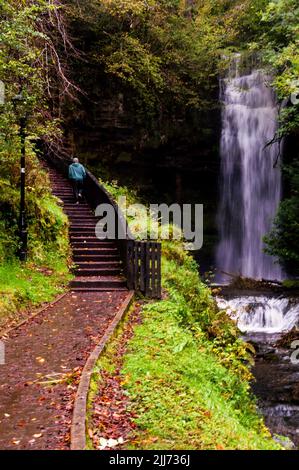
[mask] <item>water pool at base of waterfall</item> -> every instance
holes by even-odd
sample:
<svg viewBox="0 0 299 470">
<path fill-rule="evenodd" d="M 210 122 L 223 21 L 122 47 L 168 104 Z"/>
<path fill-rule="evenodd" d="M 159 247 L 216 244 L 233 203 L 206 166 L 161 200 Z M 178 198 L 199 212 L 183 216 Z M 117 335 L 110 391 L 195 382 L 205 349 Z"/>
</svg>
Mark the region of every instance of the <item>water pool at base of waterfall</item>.
<svg viewBox="0 0 299 470">
<path fill-rule="evenodd" d="M 255 365 L 252 372 L 255 378 L 252 389 L 258 400 L 258 406 L 264 416 L 266 424 L 271 431 L 273 435 L 285 436 L 290 439 L 290 448 L 299 448 L 299 329 L 298 333 L 298 341 L 295 345 L 292 339 L 281 347 L 280 340 L 284 335 L 299 326 L 299 298 L 294 298 L 259 295 L 245 296 L 227 298 L 218 297 L 217 302 L 220 309 L 226 310 L 230 317 L 236 321 L 243 335 L 243 339 L 253 345 L 256 351 Z"/>
</svg>

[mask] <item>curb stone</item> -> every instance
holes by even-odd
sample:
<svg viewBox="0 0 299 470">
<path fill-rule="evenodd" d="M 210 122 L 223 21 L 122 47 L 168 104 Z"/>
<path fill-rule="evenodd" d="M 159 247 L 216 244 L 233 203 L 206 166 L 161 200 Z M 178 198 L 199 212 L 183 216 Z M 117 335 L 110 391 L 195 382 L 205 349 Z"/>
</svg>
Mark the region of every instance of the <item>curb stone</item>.
<svg viewBox="0 0 299 470">
<path fill-rule="evenodd" d="M 71 430 L 71 450 L 85 450 L 86 446 L 86 424 L 87 400 L 91 378 L 95 365 L 109 340 L 123 317 L 128 310 L 134 298 L 134 291 L 130 291 L 117 314 L 98 344 L 88 358 L 82 373 L 75 400 L 73 414 Z"/>
</svg>

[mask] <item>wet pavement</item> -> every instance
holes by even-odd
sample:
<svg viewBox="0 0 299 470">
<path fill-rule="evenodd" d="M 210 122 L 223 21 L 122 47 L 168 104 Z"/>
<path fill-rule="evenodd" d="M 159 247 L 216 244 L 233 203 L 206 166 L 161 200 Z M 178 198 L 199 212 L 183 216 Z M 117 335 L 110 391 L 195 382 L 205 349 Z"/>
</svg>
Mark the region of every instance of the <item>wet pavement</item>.
<svg viewBox="0 0 299 470">
<path fill-rule="evenodd" d="M 103 335 L 129 293 L 125 291 L 111 291 L 113 292 L 70 293 L 53 306 L 10 334 L 9 338 L 5 340 L 5 365 L 0 366 L 0 449 L 5 450 L 68 449 L 73 406 L 74 399 L 81 372 L 90 353 Z"/>
</svg>

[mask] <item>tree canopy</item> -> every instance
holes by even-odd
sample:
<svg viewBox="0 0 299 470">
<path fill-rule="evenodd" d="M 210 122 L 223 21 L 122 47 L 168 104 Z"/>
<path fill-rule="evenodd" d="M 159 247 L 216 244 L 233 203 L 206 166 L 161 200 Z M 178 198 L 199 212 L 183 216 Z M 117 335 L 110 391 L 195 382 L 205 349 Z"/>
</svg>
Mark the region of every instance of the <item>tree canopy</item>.
<svg viewBox="0 0 299 470">
<path fill-rule="evenodd" d="M 17 162 L 19 152 L 18 113 L 26 111 L 30 117 L 28 127 L 27 151 L 34 163 L 35 143 L 42 138 L 55 151 L 62 151 L 73 123 L 83 115 L 86 122 L 94 109 L 101 109 L 105 100 L 115 101 L 115 114 L 121 116 L 125 107 L 127 122 L 123 125 L 132 128 L 132 145 L 135 151 L 148 147 L 156 149 L 168 143 L 178 148 L 182 140 L 213 148 L 218 130 L 212 112 L 219 113 L 218 78 L 227 65 L 227 59 L 236 52 L 257 56 L 261 64 L 269 69 L 273 76 L 273 83 L 282 106 L 278 140 L 288 136 L 298 136 L 299 120 L 298 90 L 299 62 L 298 49 L 299 8 L 297 0 L 125 0 L 88 0 L 79 3 L 75 0 L 0 0 L 0 78 L 6 85 L 6 104 L 1 108 L 0 121 L 1 140 L 0 144 L 1 186 L 11 188 L 1 193 L 0 205 L 16 214 L 17 201 L 13 194 L 19 180 Z M 16 112 L 11 100 L 21 89 L 25 98 L 25 109 Z M 283 205 L 277 218 L 280 229 L 275 232 L 276 239 L 290 227 L 283 215 Z M 29 187 L 37 187 L 36 176 L 33 171 L 29 173 Z M 298 152 L 293 148 L 290 163 L 298 158 Z M 297 174 L 296 164 L 292 171 Z"/>
</svg>

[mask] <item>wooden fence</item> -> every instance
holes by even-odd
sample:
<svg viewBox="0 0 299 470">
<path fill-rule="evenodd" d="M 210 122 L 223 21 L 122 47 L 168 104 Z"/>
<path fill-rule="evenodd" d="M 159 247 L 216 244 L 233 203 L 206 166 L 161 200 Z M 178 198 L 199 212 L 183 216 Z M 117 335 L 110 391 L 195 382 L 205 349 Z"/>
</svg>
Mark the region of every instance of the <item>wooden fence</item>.
<svg viewBox="0 0 299 470">
<path fill-rule="evenodd" d="M 161 244 L 156 242 L 145 241 L 127 240 L 127 277 L 129 285 L 128 284 L 129 289 L 133 289 L 141 292 L 148 297 L 155 298 L 161 298 Z"/>
</svg>

